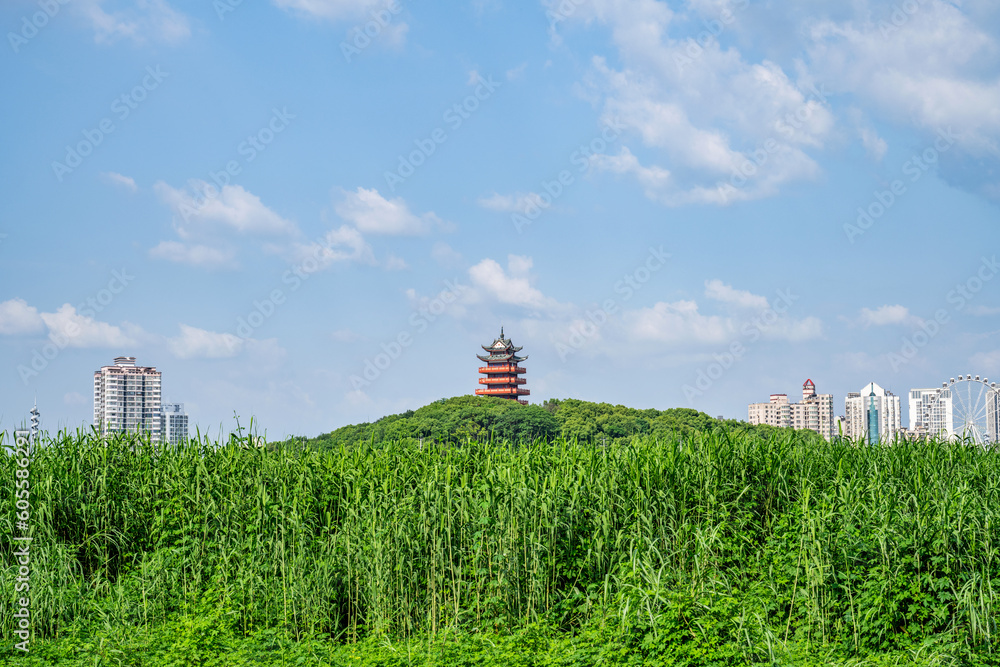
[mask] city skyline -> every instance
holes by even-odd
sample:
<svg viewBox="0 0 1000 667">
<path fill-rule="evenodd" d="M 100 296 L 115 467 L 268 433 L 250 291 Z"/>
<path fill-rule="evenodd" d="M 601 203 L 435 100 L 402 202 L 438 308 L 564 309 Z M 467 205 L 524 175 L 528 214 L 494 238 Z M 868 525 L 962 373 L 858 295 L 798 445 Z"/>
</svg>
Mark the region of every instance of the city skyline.
<svg viewBox="0 0 1000 667">
<path fill-rule="evenodd" d="M 891 442 L 898 436 L 921 437 L 956 434 L 964 429 L 960 416 L 970 414 L 969 405 L 953 393 L 956 377 L 937 388 L 913 388 L 907 392 L 909 409 L 908 426 L 903 426 L 900 396 L 871 381 L 861 391 L 846 393 L 843 414 L 837 414 L 833 394 L 817 394 L 816 384 L 810 378 L 803 383 L 801 403 L 790 403 L 787 393 L 771 393 L 769 403 L 749 403 L 747 419 L 735 418 L 751 424 L 763 424 L 786 428 L 815 430 L 829 441 L 839 434 L 850 439 L 871 441 L 870 430 L 878 441 Z M 117 356 L 112 365 L 106 365 L 94 373 L 94 416 L 92 424 L 100 433 L 147 431 L 154 442 L 178 444 L 189 437 L 189 420 L 182 403 L 161 402 L 162 373 L 154 367 L 137 366 L 135 357 Z M 513 345 L 502 329 L 491 345 L 480 347 L 489 354 L 476 356 L 488 366 L 479 368 L 479 384 L 488 386 L 474 390 L 475 395 L 496 395 L 528 405 L 529 401 L 519 398 L 531 393 L 524 388 L 526 369 L 520 365 L 528 358 L 515 355 L 524 348 Z M 983 385 L 977 398 L 984 399 L 978 418 L 986 424 L 981 435 L 996 443 L 1000 428 L 1000 385 L 976 374 L 974 378 L 977 387 Z M 34 426 L 38 428 L 38 412 L 36 404 L 31 410 Z M 957 381 L 972 380 L 972 375 L 958 375 Z M 962 412 L 952 416 L 955 403 Z M 138 386 L 125 386 L 130 381 L 140 381 Z M 733 418 L 718 414 L 717 419 Z"/>
<path fill-rule="evenodd" d="M 270 437 L 314 434 L 400 412 L 479 388 L 473 354 L 503 326 L 529 356 L 531 399 L 573 398 L 645 408 L 684 407 L 744 419 L 748 404 L 811 379 L 838 400 L 872 380 L 901 397 L 965 373 L 1000 378 L 997 203 L 1000 199 L 1000 8 L 984 1 L 914 3 L 902 15 L 891 1 L 774 6 L 742 0 L 567 0 L 521 4 L 476 0 L 445 7 L 376 0 L 271 0 L 264 3 L 92 0 L 59 3 L 13 0 L 0 7 L 6 45 L 0 71 L 16 94 L 1 102 L 7 122 L 0 168 L 0 361 L 0 430 L 16 429 L 37 395 L 50 429 L 91 422 L 90 375 L 117 355 L 137 356 L 172 378 L 162 403 L 183 403 L 193 427 L 226 431 L 253 415 Z"/>
</svg>

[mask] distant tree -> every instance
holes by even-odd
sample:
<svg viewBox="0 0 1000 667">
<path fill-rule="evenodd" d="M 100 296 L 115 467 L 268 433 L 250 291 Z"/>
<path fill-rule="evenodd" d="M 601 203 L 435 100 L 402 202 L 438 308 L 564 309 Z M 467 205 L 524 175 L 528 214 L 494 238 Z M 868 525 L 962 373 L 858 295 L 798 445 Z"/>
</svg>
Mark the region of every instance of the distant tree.
<svg viewBox="0 0 1000 667">
<path fill-rule="evenodd" d="M 542 405 L 524 406 L 517 402 L 498 398 L 467 395 L 441 399 L 418 409 L 384 417 L 375 422 L 346 426 L 308 441 L 312 447 L 335 448 L 374 438 L 378 441 L 428 438 L 439 441 L 460 443 L 469 440 L 484 440 L 492 437 L 524 442 L 539 438 L 551 439 L 557 437 L 610 444 L 627 441 L 638 434 L 663 438 L 722 428 L 732 431 L 767 433 L 771 427 L 750 425 L 736 420 L 717 420 L 704 413 L 688 408 L 675 408 L 664 410 L 630 408 L 626 406 L 587 402 L 576 399 L 551 399 Z M 808 437 L 822 438 L 817 434 L 803 434 Z"/>
</svg>

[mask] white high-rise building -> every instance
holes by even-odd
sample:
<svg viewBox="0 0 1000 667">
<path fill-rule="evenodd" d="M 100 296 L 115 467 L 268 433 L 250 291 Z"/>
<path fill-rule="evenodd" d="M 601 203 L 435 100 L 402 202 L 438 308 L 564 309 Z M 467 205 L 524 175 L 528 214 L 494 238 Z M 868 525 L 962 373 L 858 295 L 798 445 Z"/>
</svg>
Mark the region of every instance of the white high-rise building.
<svg viewBox="0 0 1000 667">
<path fill-rule="evenodd" d="M 184 411 L 184 404 L 163 404 L 158 412 L 160 437 L 160 442 L 179 445 L 188 439 L 188 417 Z"/>
<path fill-rule="evenodd" d="M 859 392 L 849 392 L 845 401 L 845 416 L 844 435 L 851 439 L 872 442 L 891 442 L 900 434 L 901 426 L 900 398 L 871 381 Z"/>
<path fill-rule="evenodd" d="M 934 437 L 938 436 L 947 437 L 953 433 L 953 405 L 951 391 L 947 389 L 932 389 L 911 389 L 909 393 L 909 431 L 916 435 Z"/>
<path fill-rule="evenodd" d="M 154 442 L 160 442 L 160 427 L 161 373 L 153 367 L 136 367 L 134 357 L 115 357 L 114 366 L 104 366 L 94 374 L 94 424 L 102 435 L 118 432 L 149 432 Z"/>
<path fill-rule="evenodd" d="M 821 434 L 826 440 L 831 440 L 835 433 L 835 423 L 833 405 L 833 396 L 829 394 L 818 395 L 811 379 L 807 379 L 803 386 L 802 403 L 789 403 L 786 394 L 771 394 L 769 403 L 749 404 L 748 409 L 749 424 L 766 424 L 778 427 L 813 430 Z"/>
</svg>

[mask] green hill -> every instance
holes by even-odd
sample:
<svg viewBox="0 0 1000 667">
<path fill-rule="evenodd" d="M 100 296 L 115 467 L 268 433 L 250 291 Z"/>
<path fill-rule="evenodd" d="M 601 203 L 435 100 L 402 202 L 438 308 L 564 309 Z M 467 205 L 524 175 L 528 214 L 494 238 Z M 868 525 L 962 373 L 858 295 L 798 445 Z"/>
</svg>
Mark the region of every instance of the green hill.
<svg viewBox="0 0 1000 667">
<path fill-rule="evenodd" d="M 628 440 L 637 435 L 663 438 L 672 435 L 705 432 L 721 427 L 731 431 L 755 431 L 765 434 L 778 430 L 765 426 L 754 426 L 735 420 L 718 420 L 694 409 L 674 408 L 665 410 L 628 408 L 624 406 L 590 402 L 573 399 L 550 400 L 541 405 L 524 406 L 514 401 L 497 398 L 465 395 L 436 401 L 419 409 L 384 417 L 374 422 L 346 426 L 306 441 L 319 448 L 336 447 L 374 439 L 378 442 L 425 438 L 437 441 L 485 440 L 490 438 L 520 441 L 561 437 L 605 444 Z"/>
</svg>

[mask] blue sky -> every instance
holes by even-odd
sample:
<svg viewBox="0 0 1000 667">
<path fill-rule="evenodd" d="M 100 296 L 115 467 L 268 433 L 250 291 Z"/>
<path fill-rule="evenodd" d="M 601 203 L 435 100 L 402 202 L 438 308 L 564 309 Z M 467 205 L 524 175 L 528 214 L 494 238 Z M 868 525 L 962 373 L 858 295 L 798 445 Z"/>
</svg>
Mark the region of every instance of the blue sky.
<svg viewBox="0 0 1000 667">
<path fill-rule="evenodd" d="M 745 420 L 747 404 L 777 392 L 796 395 L 807 377 L 843 411 L 844 395 L 874 381 L 902 396 L 912 387 L 932 387 L 960 372 L 1000 377 L 1000 304 L 996 264 L 1000 185 L 1000 8 L 985 0 L 952 3 L 932 0 L 781 3 L 741 0 L 410 3 L 403 0 L 201 0 L 13 0 L 0 7 L 4 124 L 0 146 L 0 429 L 18 425 L 37 397 L 45 428 L 74 427 L 92 420 L 92 372 L 123 354 L 162 370 L 164 400 L 185 403 L 194 424 L 213 433 L 254 416 L 269 435 L 314 434 L 475 391 L 479 348 L 504 330 L 525 351 L 531 402 L 570 397 L 660 409 L 681 406 Z"/>
</svg>

